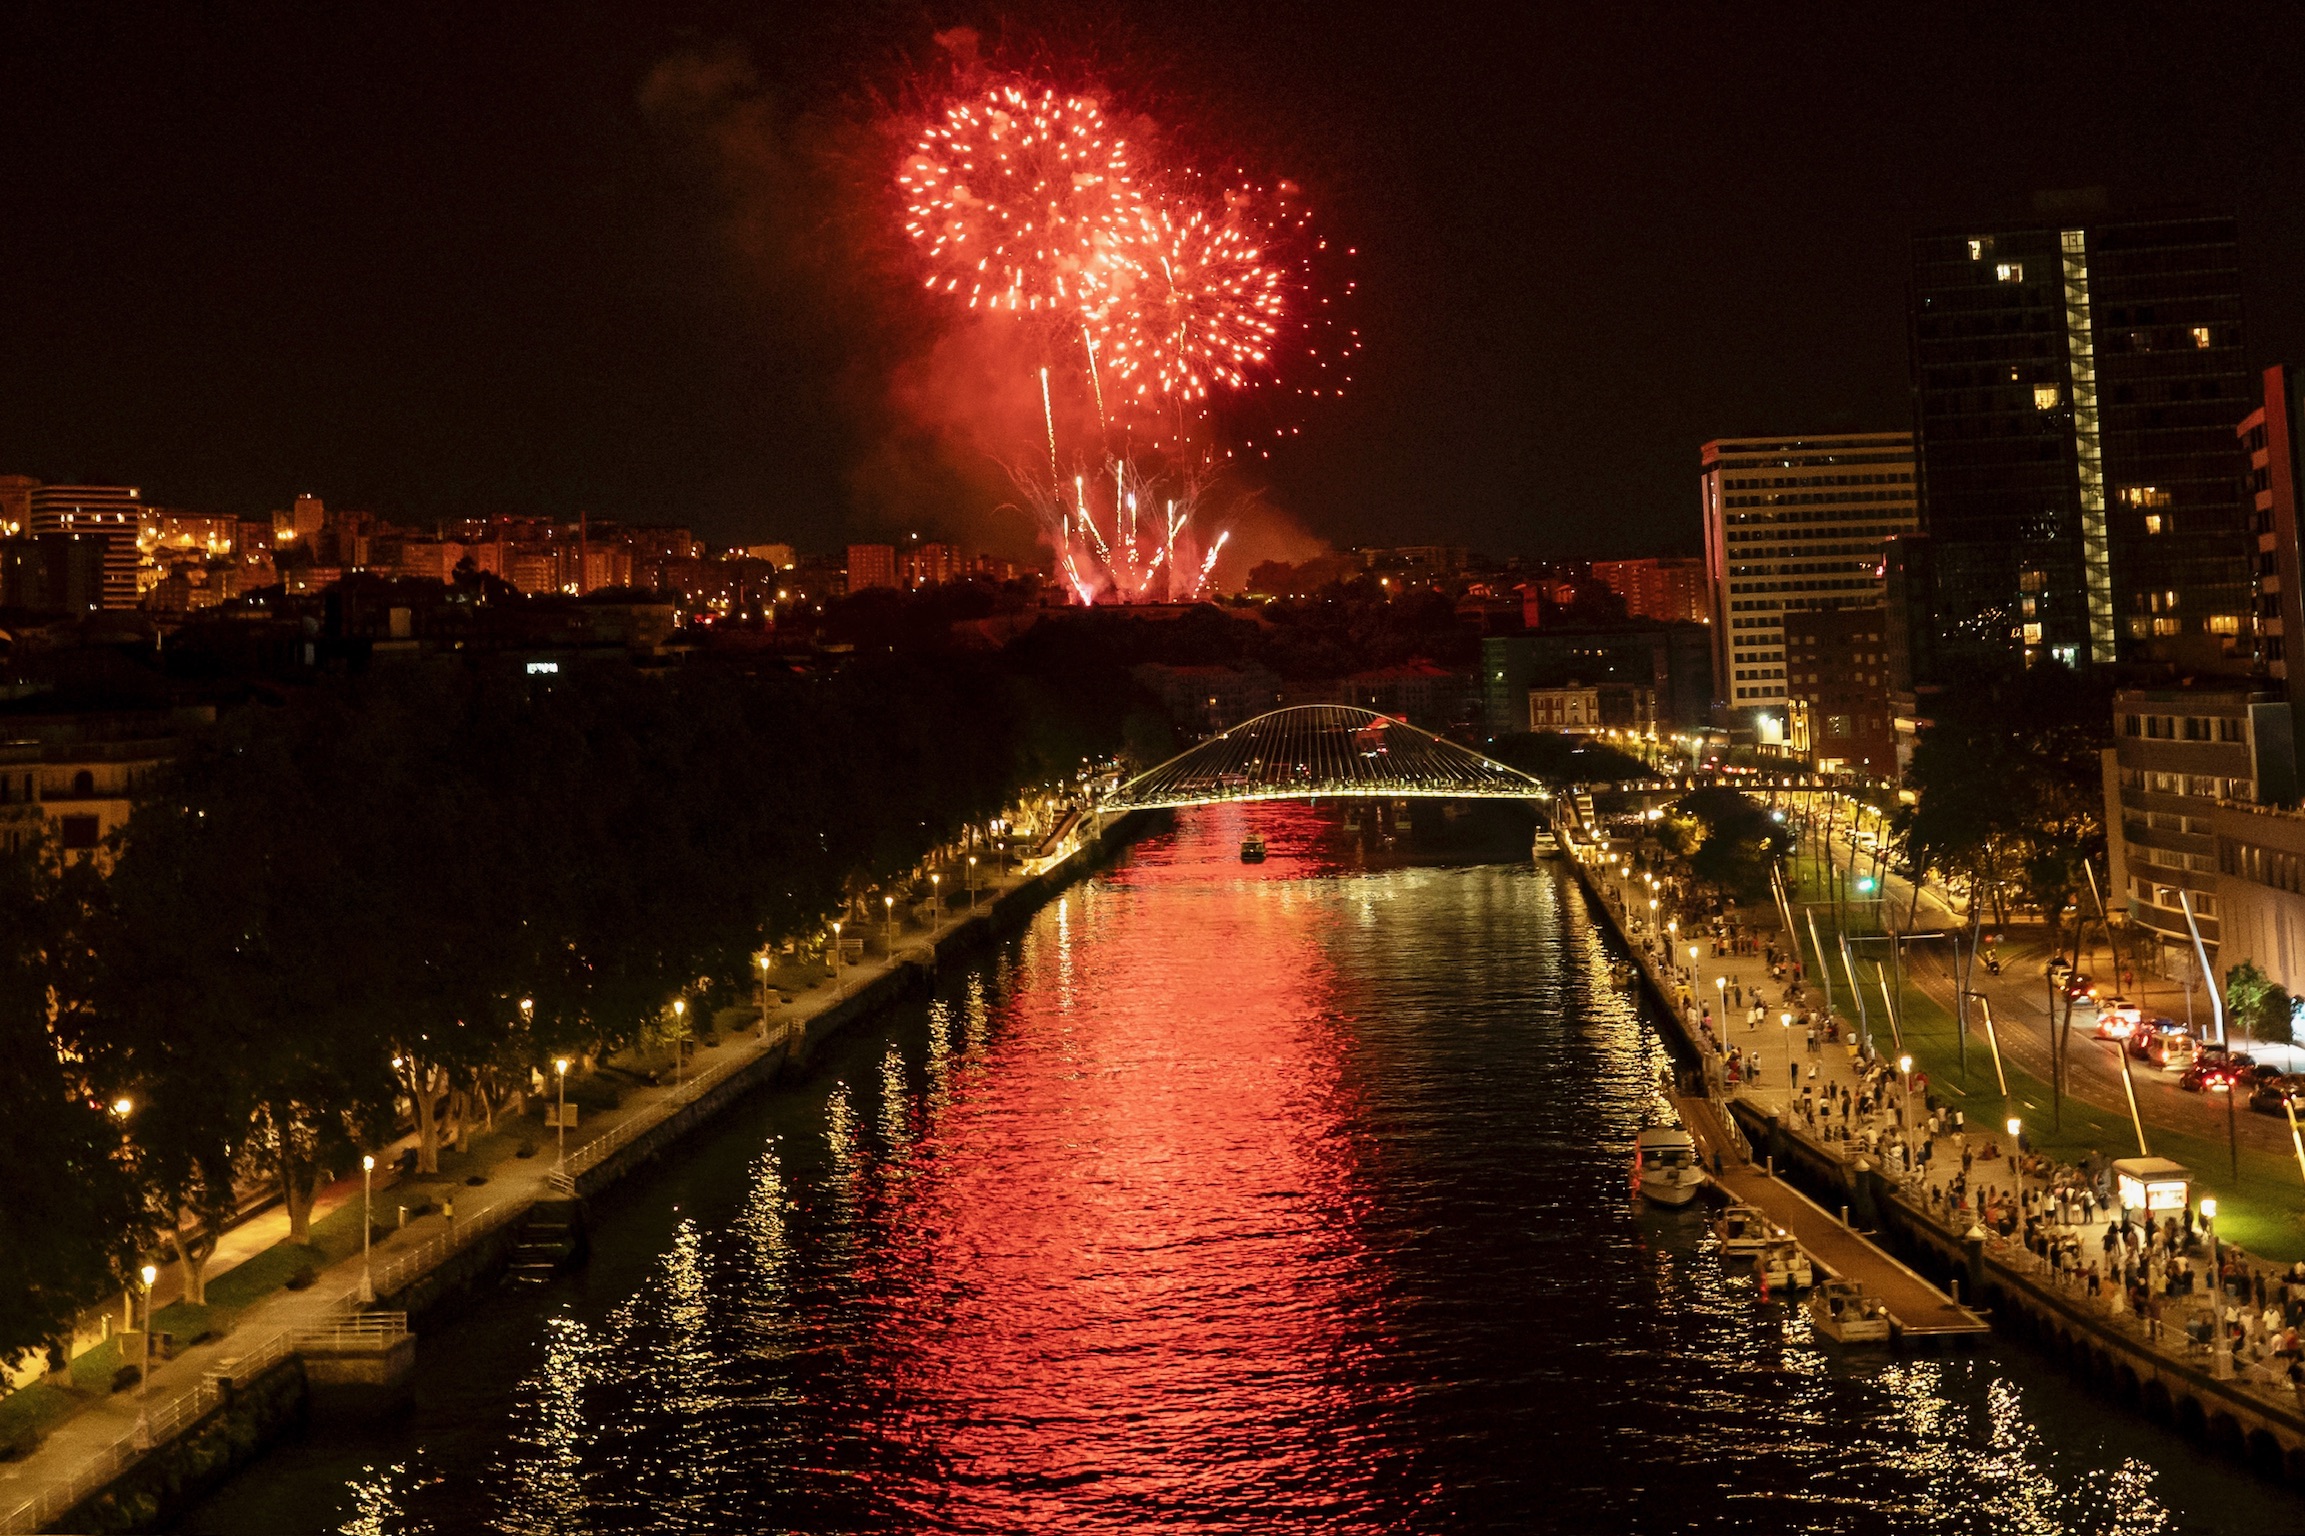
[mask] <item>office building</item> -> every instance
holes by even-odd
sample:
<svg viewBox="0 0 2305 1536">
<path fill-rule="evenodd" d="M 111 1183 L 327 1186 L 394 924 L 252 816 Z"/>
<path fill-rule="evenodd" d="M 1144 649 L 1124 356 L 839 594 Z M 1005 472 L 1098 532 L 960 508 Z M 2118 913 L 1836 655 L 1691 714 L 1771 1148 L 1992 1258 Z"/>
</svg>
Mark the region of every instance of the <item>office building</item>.
<svg viewBox="0 0 2305 1536">
<path fill-rule="evenodd" d="M 897 588 L 900 580 L 896 548 L 889 545 L 853 544 L 848 547 L 846 590 L 852 594 L 871 588 Z"/>
<path fill-rule="evenodd" d="M 48 533 L 0 540 L 0 608 L 20 609 L 41 614 L 81 615 L 102 608 L 108 542 L 97 534 Z"/>
<path fill-rule="evenodd" d="M 1715 693 L 1710 630 L 1704 625 L 1649 623 L 1610 628 L 1562 628 L 1518 635 L 1493 635 L 1482 638 L 1480 692 L 1484 730 L 1492 737 L 1529 730 L 1531 690 L 1612 686 L 1648 689 L 1654 697 L 1646 707 L 1661 729 L 1684 730 L 1706 725 Z"/>
<path fill-rule="evenodd" d="M 1914 530 L 1917 520 L 1912 439 L 1909 433 L 1721 438 L 1701 448 L 1701 493 L 1719 698 L 1748 719 L 1772 721 L 1781 729 L 1787 703 L 1784 624 L 1786 613 L 1878 606 L 1883 600 L 1884 541 Z"/>
<path fill-rule="evenodd" d="M 2119 691 L 2114 700 L 2114 746 L 2105 752 L 2105 814 L 2113 891 L 2104 894 L 2108 904 L 2124 900 L 2131 919 L 2163 948 L 2191 952 L 2186 903 L 2213 958 L 2219 938 L 2218 851 L 2213 817 L 2221 803 L 2246 806 L 2291 801 L 2296 794 L 2296 763 L 2289 705 L 2272 693 L 2235 685 Z M 2187 961 L 2166 956 L 2165 973 L 2184 974 Z"/>
<path fill-rule="evenodd" d="M 30 531 L 34 534 L 73 534 L 100 539 L 104 545 L 102 607 L 111 610 L 133 610 L 138 606 L 140 593 L 139 572 L 142 562 L 139 540 L 146 513 L 137 487 L 45 485 L 32 489 L 29 499 Z"/>
<path fill-rule="evenodd" d="M 1808 758 L 1819 771 L 1893 779 L 1898 770 L 1890 686 L 1889 609 L 1878 607 L 1788 611 L 1784 620 L 1788 696 L 1800 721 L 1793 734 L 1805 738 Z"/>
<path fill-rule="evenodd" d="M 1925 522 L 1933 547 L 1939 656 L 2011 656 L 2076 664 L 2142 663 L 2190 670 L 2243 669 L 2248 661 L 2249 557 L 2246 510 L 2231 456 L 2231 426 L 2248 407 L 2251 381 L 2244 364 L 2236 223 L 2230 216 L 2118 221 L 2083 216 L 1925 234 L 1914 241 L 1911 355 Z"/>
<path fill-rule="evenodd" d="M 1711 622 L 1711 605 L 1705 563 L 1701 558 L 1644 558 L 1592 563 L 1593 577 L 1624 600 L 1628 615 L 1670 621 Z"/>
<path fill-rule="evenodd" d="M 2285 365 L 2266 369 L 2260 380 L 2260 406 L 2241 422 L 2237 430 L 2245 460 L 2245 485 L 2254 549 L 2252 603 L 2256 655 L 2266 674 L 2291 705 L 2293 721 L 2305 728 L 2305 723 L 2305 616 L 2305 579 L 2300 572 L 2298 501 L 2300 477 L 2297 404 L 2292 373 Z"/>
</svg>

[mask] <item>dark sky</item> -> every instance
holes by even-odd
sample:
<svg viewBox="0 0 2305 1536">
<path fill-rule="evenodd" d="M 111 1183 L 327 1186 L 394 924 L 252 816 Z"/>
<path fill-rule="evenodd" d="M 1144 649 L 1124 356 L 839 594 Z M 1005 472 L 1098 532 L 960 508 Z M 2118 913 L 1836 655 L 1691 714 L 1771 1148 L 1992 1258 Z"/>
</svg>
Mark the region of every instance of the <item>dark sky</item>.
<svg viewBox="0 0 2305 1536">
<path fill-rule="evenodd" d="M 0 471 L 136 482 L 167 504 L 257 513 L 304 489 L 412 522 L 486 511 L 686 521 L 716 540 L 830 544 L 950 512 L 858 490 L 885 427 L 857 403 L 875 328 L 818 287 L 740 255 L 724 181 L 640 100 L 652 67 L 682 54 L 751 59 L 759 113 L 797 144 L 820 142 L 935 53 L 934 30 L 968 24 L 1016 50 L 1047 29 L 1112 88 L 1305 181 L 1331 234 L 1358 244 L 1359 390 L 1303 412 L 1304 435 L 1269 469 L 1271 498 L 1336 543 L 1452 541 L 1500 553 L 1597 555 L 1696 549 L 1695 447 L 1715 433 L 1904 426 L 1906 236 L 2023 211 L 2032 188 L 2105 185 L 2121 210 L 2184 203 L 2239 210 L 2257 360 L 2305 359 L 2305 215 L 2299 214 L 2305 29 L 2279 4 L 1343 6 L 1300 0 L 1126 0 L 1088 36 L 1067 8 L 889 5 L 97 5 L 71 0 L 8 7 L 0 25 Z M 817 227 L 808 208 L 780 210 L 786 232 Z"/>
</svg>

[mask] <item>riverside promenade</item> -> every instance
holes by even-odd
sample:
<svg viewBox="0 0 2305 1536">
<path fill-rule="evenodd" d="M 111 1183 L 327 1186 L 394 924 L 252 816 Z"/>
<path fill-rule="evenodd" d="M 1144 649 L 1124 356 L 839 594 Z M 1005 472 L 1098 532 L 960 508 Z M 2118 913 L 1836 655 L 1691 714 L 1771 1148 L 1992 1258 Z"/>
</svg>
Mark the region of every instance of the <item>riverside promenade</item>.
<svg viewBox="0 0 2305 1536">
<path fill-rule="evenodd" d="M 2209 1224 L 2197 1209 L 2149 1226 L 2116 1203 L 2108 1154 L 2077 1168 L 2026 1153 L 2005 1125 L 1980 1125 L 1932 1098 L 1925 1074 L 1899 1071 L 1899 1040 L 1885 1003 L 1871 1010 L 1874 1038 L 1860 1042 L 1844 984 L 1827 1007 L 1822 982 L 1806 977 L 1773 909 L 1714 908 L 1667 868 L 1641 869 L 1621 846 L 1587 842 L 1576 851 L 1580 874 L 1698 1050 L 1709 1091 L 1692 1129 L 1724 1118 L 1755 1159 L 1798 1181 L 1959 1285 L 1961 1300 L 1991 1313 L 1995 1325 L 2036 1342 L 2101 1394 L 2291 1482 L 2305 1482 L 2305 1404 L 2292 1373 L 2305 1348 L 2305 1276 L 2209 1241 Z"/>
<path fill-rule="evenodd" d="M 939 917 L 916 926 L 788 1003 L 738 1010 L 745 1024 L 705 1051 L 679 1081 L 629 1090 L 617 1107 L 568 1130 L 564 1163 L 549 1127 L 537 1133 L 538 1154 L 492 1165 L 482 1186 L 456 1189 L 444 1212 L 415 1219 L 375 1247 L 370 1285 L 358 1252 L 327 1267 L 303 1290 L 278 1290 L 241 1311 L 224 1337 L 152 1361 L 144 1387 L 98 1396 L 53 1428 L 32 1454 L 0 1465 L 0 1533 L 42 1532 L 208 1420 L 254 1379 L 293 1358 L 328 1354 L 348 1341 L 388 1347 L 407 1334 L 407 1313 L 377 1308 L 363 1296 L 405 1301 L 447 1271 L 473 1264 L 489 1246 L 500 1261 L 531 1216 L 603 1187 L 728 1102 L 806 1055 L 812 1041 L 895 1000 L 936 969 L 940 955 L 975 947 L 1127 839 L 1123 824 L 1074 816 L 1030 873 L 980 873 L 974 901 L 961 891 Z M 377 1212 L 393 1210 L 389 1181 L 378 1180 Z M 229 1272 L 212 1269 L 211 1287 Z M 532 1115 L 550 1100 L 531 1099 Z"/>
</svg>

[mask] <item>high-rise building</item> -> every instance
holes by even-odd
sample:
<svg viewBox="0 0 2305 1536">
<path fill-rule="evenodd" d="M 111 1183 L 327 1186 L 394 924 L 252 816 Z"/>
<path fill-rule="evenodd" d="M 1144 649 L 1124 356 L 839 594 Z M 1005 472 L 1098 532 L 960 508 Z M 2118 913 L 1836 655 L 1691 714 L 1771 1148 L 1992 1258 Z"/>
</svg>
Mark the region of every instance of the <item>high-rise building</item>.
<svg viewBox="0 0 2305 1536">
<path fill-rule="evenodd" d="M 1890 690 L 1889 611 L 1884 605 L 1858 608 L 1789 611 L 1784 617 L 1789 696 L 1805 716 L 1808 757 L 1820 771 L 1858 773 L 1877 778 L 1895 777 L 1898 767 Z"/>
<path fill-rule="evenodd" d="M 847 591 L 852 594 L 870 588 L 880 587 L 893 588 L 900 585 L 896 548 L 889 545 L 853 544 L 848 546 Z"/>
<path fill-rule="evenodd" d="M 134 610 L 139 604 L 140 535 L 146 511 L 135 487 L 74 485 L 43 485 L 31 490 L 29 502 L 30 531 L 34 534 L 63 533 L 97 537 L 104 541 L 102 607 L 111 610 Z"/>
<path fill-rule="evenodd" d="M 103 607 L 104 563 L 109 547 L 103 536 L 92 534 L 47 533 L 0 540 L 0 607 L 78 616 Z"/>
<path fill-rule="evenodd" d="M 2247 519 L 2228 434 L 2247 405 L 2237 235 L 2231 216 L 2114 221 L 2088 217 L 1937 232 L 1915 238 L 1911 352 L 1925 525 L 1932 542 L 1939 655 L 2007 655 L 2077 664 L 2147 663 L 2198 670 L 2245 666 L 2250 595 Z"/>
<path fill-rule="evenodd" d="M 1713 640 L 1718 696 L 1733 708 L 1772 721 L 1781 733 L 1787 702 L 1784 619 L 1787 613 L 1882 604 L 1884 543 L 1916 527 L 1915 467 L 1910 433 L 1884 433 L 1718 439 L 1701 449 L 1701 494 L 1711 595 Z"/>
<path fill-rule="evenodd" d="M 2237 430 L 2245 460 L 2255 549 L 2253 607 L 2257 654 L 2267 674 L 2291 704 L 2292 719 L 2305 729 L 2305 577 L 2300 570 L 2298 502 L 2301 472 L 2298 403 L 2291 372 L 2285 365 L 2268 368 L 2261 377 L 2260 406 L 2241 422 Z"/>
<path fill-rule="evenodd" d="M 1711 604 L 1704 560 L 1700 558 L 1643 558 L 1612 561 L 1595 561 L 1592 566 L 1593 577 L 1623 599 L 1629 615 L 1671 621 L 1711 622 Z"/>
<path fill-rule="evenodd" d="M 965 569 L 965 558 L 951 545 L 933 542 L 910 542 L 900 550 L 898 556 L 899 583 L 908 588 L 941 585 L 957 578 Z"/>
</svg>

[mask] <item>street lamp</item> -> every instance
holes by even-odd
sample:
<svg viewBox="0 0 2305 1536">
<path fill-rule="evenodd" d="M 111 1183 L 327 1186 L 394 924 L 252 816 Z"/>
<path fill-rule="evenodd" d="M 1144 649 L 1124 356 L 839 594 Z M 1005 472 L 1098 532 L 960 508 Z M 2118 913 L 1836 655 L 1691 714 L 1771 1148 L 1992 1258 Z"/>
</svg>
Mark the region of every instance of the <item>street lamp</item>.
<svg viewBox="0 0 2305 1536">
<path fill-rule="evenodd" d="M 978 862 L 978 857 L 972 854 L 967 857 L 970 912 L 974 912 L 976 904 L 976 870 Z"/>
<path fill-rule="evenodd" d="M 2023 1210 L 2024 1178 L 2022 1159 L 2022 1123 L 2020 1117 L 2010 1116 L 2005 1123 L 2011 1142 L 2011 1154 L 2013 1165 L 2016 1169 L 2018 1205 L 2021 1218 Z"/>
<path fill-rule="evenodd" d="M 673 1043 L 675 1048 L 676 1087 L 682 1082 L 685 1056 L 683 1033 L 685 1026 L 686 998 L 676 998 L 672 1006 L 676 1021 Z"/>
<path fill-rule="evenodd" d="M 760 985 L 760 1037 L 765 1040 L 769 1009 L 768 998 L 768 979 L 771 962 L 768 952 L 764 950 L 757 958 L 761 976 Z"/>
<path fill-rule="evenodd" d="M 2212 1314 L 2215 1347 L 2212 1357 L 2212 1375 L 2218 1379 L 2229 1379 L 2232 1374 L 2230 1346 L 2225 1320 L 2225 1296 L 2221 1262 L 2221 1251 L 2216 1231 L 2217 1202 L 2214 1198 L 2204 1197 L 2201 1202 L 2201 1212 L 2210 1238 L 2213 1303 Z"/>
<path fill-rule="evenodd" d="M 138 1443 L 148 1446 L 151 1441 L 151 1431 L 146 1404 L 151 1353 L 152 1294 L 157 1275 L 157 1266 L 147 1263 L 139 1270 L 144 1296 L 144 1325 L 142 1329 L 138 1385 L 139 1415 L 137 1429 Z"/>
<path fill-rule="evenodd" d="M 933 872 L 929 877 L 932 888 L 932 930 L 941 923 L 941 875 Z"/>
<path fill-rule="evenodd" d="M 363 1180 L 363 1268 L 359 1299 L 364 1304 L 374 1303 L 375 1298 L 371 1260 L 372 1216 L 372 1178 L 376 1160 L 372 1154 L 364 1154 L 362 1158 Z"/>
<path fill-rule="evenodd" d="M 840 995 L 842 984 L 841 970 L 842 962 L 841 937 L 842 921 L 834 920 L 830 925 L 834 940 L 833 951 L 833 963 L 836 998 Z"/>
<path fill-rule="evenodd" d="M 1907 1053 L 1898 1058 L 1898 1067 L 1902 1080 L 1902 1101 L 1900 1114 L 1903 1122 L 1903 1138 L 1908 1155 L 1908 1166 L 1911 1162 L 1912 1144 L 1912 1116 L 1910 1100 L 1910 1078 L 1913 1058 Z"/>
<path fill-rule="evenodd" d="M 1726 1004 L 1725 997 L 1727 982 L 1725 975 L 1721 975 L 1716 977 L 1720 1023 L 1723 1028 L 1727 1026 Z"/>
<path fill-rule="evenodd" d="M 893 895 L 884 895 L 884 906 L 887 924 L 887 949 L 889 955 L 893 961 L 894 950 L 895 930 L 893 914 L 894 899 Z"/>
<path fill-rule="evenodd" d="M 1689 949 L 1689 955 L 1690 961 L 1689 974 L 1693 981 L 1695 977 L 1701 948 L 1696 944 L 1690 944 Z"/>
<path fill-rule="evenodd" d="M 565 1140 L 566 1122 L 565 1099 L 565 1078 L 571 1062 L 565 1057 L 559 1057 L 554 1060 L 557 1100 L 555 1117 L 558 1140 L 558 1167 L 565 1169 Z"/>
</svg>

